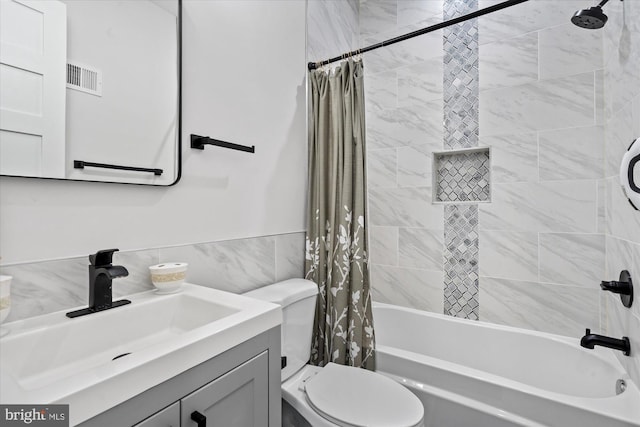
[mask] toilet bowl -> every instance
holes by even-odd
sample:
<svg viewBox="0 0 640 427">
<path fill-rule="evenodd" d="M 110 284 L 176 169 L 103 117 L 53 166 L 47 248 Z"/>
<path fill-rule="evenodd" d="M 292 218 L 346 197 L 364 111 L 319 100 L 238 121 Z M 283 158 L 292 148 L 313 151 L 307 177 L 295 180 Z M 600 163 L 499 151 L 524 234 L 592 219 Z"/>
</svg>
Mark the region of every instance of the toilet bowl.
<svg viewBox="0 0 640 427">
<path fill-rule="evenodd" d="M 300 279 L 292 279 L 258 289 L 244 294 L 247 296 L 280 304 L 283 312 L 282 335 L 281 339 L 283 360 L 287 361 L 281 372 L 283 398 L 311 427 L 422 427 L 424 411 L 421 401 L 407 389 L 398 383 L 380 374 L 367 370 L 330 363 L 323 367 L 308 365 L 317 291 L 317 285 L 311 281 Z"/>
</svg>

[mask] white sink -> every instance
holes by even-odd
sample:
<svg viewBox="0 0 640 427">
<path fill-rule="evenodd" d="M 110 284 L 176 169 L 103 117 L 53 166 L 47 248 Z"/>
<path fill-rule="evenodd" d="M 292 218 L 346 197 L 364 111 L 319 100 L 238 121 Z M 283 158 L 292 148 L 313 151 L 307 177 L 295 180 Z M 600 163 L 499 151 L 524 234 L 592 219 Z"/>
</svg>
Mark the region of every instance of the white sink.
<svg viewBox="0 0 640 427">
<path fill-rule="evenodd" d="M 159 295 L 152 291 L 130 296 L 131 304 L 72 319 L 65 316 L 68 310 L 2 325 L 3 336 L 0 340 L 0 404 L 34 404 L 63 403 L 70 404 L 71 426 L 84 421 L 120 403 L 281 323 L 282 318 L 280 306 L 239 295 L 186 283 L 181 292 L 169 295 Z"/>
</svg>

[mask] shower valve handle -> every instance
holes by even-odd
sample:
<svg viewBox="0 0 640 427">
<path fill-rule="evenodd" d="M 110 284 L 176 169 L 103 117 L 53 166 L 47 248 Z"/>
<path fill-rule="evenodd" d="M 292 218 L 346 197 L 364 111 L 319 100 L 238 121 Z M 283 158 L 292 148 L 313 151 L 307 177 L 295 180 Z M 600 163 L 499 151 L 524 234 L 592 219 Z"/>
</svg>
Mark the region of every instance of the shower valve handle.
<svg viewBox="0 0 640 427">
<path fill-rule="evenodd" d="M 611 281 L 602 281 L 600 285 L 601 289 L 617 294 L 628 295 L 631 293 L 631 288 L 629 282 Z"/>
<path fill-rule="evenodd" d="M 620 295 L 621 300 L 624 306 L 628 308 L 631 307 L 633 300 L 633 285 L 630 274 L 627 270 L 623 270 L 620 274 L 619 281 L 602 281 L 600 285 L 601 289 L 607 291 Z"/>
</svg>

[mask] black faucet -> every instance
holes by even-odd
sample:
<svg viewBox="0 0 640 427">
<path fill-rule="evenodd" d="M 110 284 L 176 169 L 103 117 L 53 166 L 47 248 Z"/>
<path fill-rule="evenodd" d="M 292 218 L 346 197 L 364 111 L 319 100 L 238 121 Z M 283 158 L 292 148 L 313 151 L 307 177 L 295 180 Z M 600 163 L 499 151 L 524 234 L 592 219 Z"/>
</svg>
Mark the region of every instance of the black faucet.
<svg viewBox="0 0 640 427">
<path fill-rule="evenodd" d="M 604 336 L 596 334 L 591 334 L 590 329 L 586 329 L 586 334 L 582 338 L 580 342 L 581 346 L 586 348 L 593 349 L 597 345 L 621 351 L 627 356 L 631 355 L 630 354 L 630 342 L 628 337 L 622 337 L 622 339 L 617 339 Z"/>
<path fill-rule="evenodd" d="M 66 313 L 66 316 L 72 318 L 97 312 L 128 304 L 129 300 L 112 301 L 112 279 L 129 276 L 126 267 L 112 265 L 112 261 L 113 253 L 120 249 L 99 250 L 96 254 L 89 255 L 90 264 L 89 267 L 89 307 L 87 308 Z"/>
</svg>

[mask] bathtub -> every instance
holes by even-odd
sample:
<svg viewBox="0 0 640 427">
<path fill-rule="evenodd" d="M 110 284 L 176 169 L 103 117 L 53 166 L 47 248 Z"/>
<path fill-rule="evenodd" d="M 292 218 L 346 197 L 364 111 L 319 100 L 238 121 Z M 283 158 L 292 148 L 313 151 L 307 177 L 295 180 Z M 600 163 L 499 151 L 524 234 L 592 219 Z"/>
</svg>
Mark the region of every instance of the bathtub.
<svg viewBox="0 0 640 427">
<path fill-rule="evenodd" d="M 421 399 L 425 408 L 425 427 L 511 427 L 515 426 L 594 427 L 640 427 L 640 392 L 616 358 L 612 350 L 600 348 L 590 351 L 579 346 L 579 337 L 572 338 L 456 318 L 382 303 L 374 303 L 373 308 L 377 345 L 377 371 L 394 379 L 407 387 Z M 626 382 L 626 389 L 617 395 L 617 380 Z"/>
</svg>

